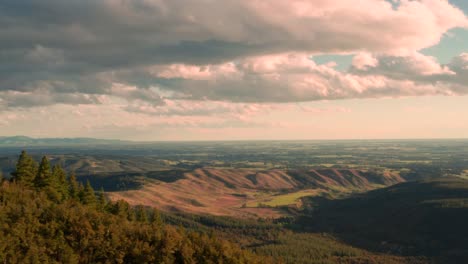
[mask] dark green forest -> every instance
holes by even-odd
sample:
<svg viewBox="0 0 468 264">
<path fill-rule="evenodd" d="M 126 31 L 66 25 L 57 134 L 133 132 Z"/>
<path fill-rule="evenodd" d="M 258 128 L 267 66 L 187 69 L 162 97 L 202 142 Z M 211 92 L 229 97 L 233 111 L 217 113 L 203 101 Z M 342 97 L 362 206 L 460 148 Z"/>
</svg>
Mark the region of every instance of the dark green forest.
<svg viewBox="0 0 468 264">
<path fill-rule="evenodd" d="M 106 200 L 102 192 L 97 194 L 89 183 L 84 185 L 76 181 L 74 175 L 67 177 L 66 173 L 58 166 L 51 167 L 46 156 L 38 165 L 24 150 L 20 155 L 16 168 L 10 180 L 2 180 L 0 188 L 0 259 L 2 263 L 260 263 L 273 262 L 269 259 L 257 256 L 228 241 L 218 238 L 212 234 L 186 230 L 181 227 L 164 224 L 159 211 L 141 207 L 131 207 L 124 201 L 111 202 Z"/>
<path fill-rule="evenodd" d="M 425 256 L 433 262 L 438 263 L 468 263 L 468 181 L 457 177 L 441 177 L 434 179 L 402 183 L 386 188 L 379 189 L 340 200 L 331 200 L 323 198 L 306 198 L 306 202 L 309 206 L 295 222 L 295 227 L 306 232 L 323 232 L 332 233 L 348 243 L 374 251 L 406 256 L 416 255 Z"/>
</svg>

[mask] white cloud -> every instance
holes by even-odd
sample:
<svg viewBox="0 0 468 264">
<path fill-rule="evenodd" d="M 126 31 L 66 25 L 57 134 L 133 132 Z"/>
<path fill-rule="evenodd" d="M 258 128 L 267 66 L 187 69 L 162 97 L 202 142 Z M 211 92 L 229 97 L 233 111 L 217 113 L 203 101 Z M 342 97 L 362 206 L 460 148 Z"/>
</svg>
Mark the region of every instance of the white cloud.
<svg viewBox="0 0 468 264">
<path fill-rule="evenodd" d="M 459 77 L 454 66 L 446 66 L 438 64 L 434 58 L 417 53 L 412 53 L 406 56 L 374 56 L 359 54 L 350 72 L 342 72 L 334 69 L 332 65 L 318 65 L 305 54 L 299 53 L 280 54 L 252 57 L 235 61 L 235 70 L 230 66 L 231 74 L 227 75 L 222 71 L 226 66 L 222 64 L 197 66 L 171 65 L 166 66 L 171 72 L 170 79 L 160 88 L 177 91 L 184 98 L 189 98 L 193 100 L 207 99 L 212 100 L 224 100 L 238 102 L 284 102 L 326 100 L 353 98 L 393 97 L 427 95 L 455 95 L 468 93 L 468 86 L 454 86 Z M 188 73 L 187 69 L 197 73 L 206 69 L 210 69 L 210 78 L 202 78 Z M 457 59 L 453 64 L 461 65 L 461 59 Z M 165 72 L 165 66 L 159 66 L 160 71 Z"/>
<path fill-rule="evenodd" d="M 369 68 L 370 67 L 376 67 L 378 64 L 378 60 L 370 54 L 368 53 L 359 53 L 353 57 L 352 64 L 353 67 L 360 70 L 365 70 Z"/>
</svg>

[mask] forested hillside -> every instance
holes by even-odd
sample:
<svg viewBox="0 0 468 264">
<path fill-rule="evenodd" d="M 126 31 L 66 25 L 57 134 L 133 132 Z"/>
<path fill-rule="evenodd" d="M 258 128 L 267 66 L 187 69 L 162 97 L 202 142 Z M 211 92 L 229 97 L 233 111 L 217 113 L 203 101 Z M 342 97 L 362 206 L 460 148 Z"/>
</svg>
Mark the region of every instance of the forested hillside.
<svg viewBox="0 0 468 264">
<path fill-rule="evenodd" d="M 297 227 L 309 232 L 322 232 L 333 233 L 348 242 L 371 250 L 401 255 L 420 255 L 429 257 L 435 263 L 468 263 L 468 180 L 457 177 L 441 177 L 436 179 L 398 184 L 390 187 L 355 195 L 346 199 L 338 200 L 317 199 L 311 198 L 305 202 L 308 206 L 303 217 L 299 218 L 296 223 Z"/>
<path fill-rule="evenodd" d="M 261 263 L 272 262 L 272 260 L 256 256 L 231 243 L 211 235 L 193 231 L 187 231 L 182 228 L 164 224 L 158 211 L 140 207 L 130 207 L 125 201 L 108 202 L 102 193 L 97 196 L 89 183 L 84 186 L 76 181 L 74 176 L 67 177 L 65 172 L 58 166 L 50 167 L 48 159 L 44 157 L 39 165 L 25 152 L 22 152 L 11 180 L 2 180 L 0 188 L 0 261 L 4 263 Z"/>
</svg>

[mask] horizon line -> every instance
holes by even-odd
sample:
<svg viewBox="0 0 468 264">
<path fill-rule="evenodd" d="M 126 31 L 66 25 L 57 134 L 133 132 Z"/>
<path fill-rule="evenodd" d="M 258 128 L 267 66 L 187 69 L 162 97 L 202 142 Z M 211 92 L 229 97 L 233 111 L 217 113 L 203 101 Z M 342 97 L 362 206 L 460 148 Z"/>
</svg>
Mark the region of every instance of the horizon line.
<svg viewBox="0 0 468 264">
<path fill-rule="evenodd" d="M 114 141 L 120 141 L 123 143 L 135 143 L 139 144 L 144 143 L 176 143 L 183 142 L 181 143 L 200 142 L 250 142 L 254 141 L 269 142 L 288 141 L 292 142 L 297 141 L 412 141 L 410 140 L 419 141 L 442 140 L 468 140 L 468 137 L 437 137 L 429 138 L 431 137 L 423 138 L 343 138 L 315 139 L 233 139 L 211 140 L 200 139 L 200 140 L 195 139 L 191 140 L 134 140 L 130 139 L 110 138 L 81 137 L 36 137 L 20 135 L 15 135 L 13 136 L 0 136 L 0 139 L 5 138 L 23 137 L 32 139 L 33 140 L 40 140 L 63 139 L 63 140 L 70 139 L 86 139 L 91 140 Z"/>
</svg>

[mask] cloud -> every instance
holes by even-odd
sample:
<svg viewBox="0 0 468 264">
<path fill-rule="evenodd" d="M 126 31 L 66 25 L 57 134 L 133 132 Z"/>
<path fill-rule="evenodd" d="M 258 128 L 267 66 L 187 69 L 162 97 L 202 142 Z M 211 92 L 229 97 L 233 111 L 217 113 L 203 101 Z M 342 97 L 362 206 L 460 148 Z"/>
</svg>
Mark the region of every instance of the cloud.
<svg viewBox="0 0 468 264">
<path fill-rule="evenodd" d="M 219 101 L 204 101 L 182 100 L 175 100 L 165 99 L 161 105 L 155 105 L 142 102 L 138 102 L 133 104 L 127 105 L 124 109 L 130 112 L 141 113 L 158 116 L 211 116 L 215 115 L 243 116 L 252 116 L 258 113 L 270 111 L 278 109 L 283 109 L 287 106 L 282 105 L 260 104 L 234 103 Z"/>
<path fill-rule="evenodd" d="M 458 56 L 452 59 L 452 61 L 447 65 L 452 71 L 456 73 L 455 75 L 460 78 L 460 81 L 465 83 L 465 85 L 468 78 L 468 53 L 463 53 Z"/>
<path fill-rule="evenodd" d="M 458 27 L 468 27 L 468 19 L 462 11 L 444 0 L 397 1 L 373 0 L 361 0 L 358 5 L 354 0 L 329 1 L 317 0 L 306 1 L 246 0 L 205 1 L 189 0 L 137 0 L 131 1 L 109 0 L 71 0 L 66 2 L 58 0 L 1 1 L 0 8 L 0 108 L 36 107 L 57 104 L 101 104 L 105 101 L 123 105 L 127 111 L 142 111 L 162 115 L 179 111 L 180 115 L 218 111 L 240 111 L 237 107 L 223 106 L 218 102 L 263 103 L 277 103 L 354 98 L 439 94 L 466 94 L 466 61 L 462 55 L 448 65 L 439 65 L 435 59 L 422 55 L 416 51 L 435 45 L 448 30 Z M 353 68 L 346 72 L 335 70 L 334 64 L 316 65 L 310 57 L 318 54 L 358 54 L 353 61 Z M 188 100 L 199 101 L 203 106 L 191 108 L 184 106 Z M 177 105 L 167 109 L 169 100 Z"/>
<path fill-rule="evenodd" d="M 226 128 L 237 128 L 241 129 L 274 127 L 283 126 L 288 122 L 269 120 L 263 120 L 264 114 L 268 112 L 268 107 L 261 105 L 259 110 L 254 106 L 245 105 L 245 109 L 230 103 L 218 102 L 219 105 L 226 104 L 225 108 L 239 108 L 239 110 L 232 113 L 227 110 L 221 113 L 209 106 L 203 111 L 204 105 L 189 106 L 195 102 L 190 101 L 181 104 L 190 109 L 174 111 L 177 107 L 168 102 L 167 108 L 162 115 L 144 111 L 139 112 L 129 111 L 120 105 L 107 102 L 98 105 L 92 104 L 69 105 L 65 104 L 60 104 L 49 106 L 38 106 L 34 108 L 23 108 L 0 111 L 0 125 L 3 135 L 14 135 L 21 131 L 27 131 L 28 135 L 39 137 L 52 137 L 81 136 L 117 138 L 124 136 L 128 138 L 138 139 L 141 134 L 154 137 L 155 135 L 172 136 L 182 139 L 181 135 L 186 134 L 190 135 L 191 130 L 205 128 L 214 129 L 221 133 Z M 212 104 L 207 101 L 207 105 Z"/>
<path fill-rule="evenodd" d="M 58 93 L 51 93 L 47 91 L 26 92 L 10 91 L 0 91 L 0 111 L 5 108 L 26 107 L 32 107 L 45 106 L 53 104 L 67 104 L 71 105 L 84 104 L 101 104 L 102 97 L 94 95 L 76 93 L 72 94 Z"/>
<path fill-rule="evenodd" d="M 342 72 L 334 69 L 333 65 L 317 65 L 307 54 L 295 53 L 257 56 L 217 65 L 176 65 L 159 66 L 159 73 L 154 74 L 155 82 L 160 82 L 160 88 L 176 92 L 180 95 L 179 99 L 206 100 L 223 100 L 237 102 L 292 102 L 357 98 L 370 98 L 427 95 L 459 95 L 468 93 L 468 86 L 458 82 L 459 78 L 466 79 L 462 73 L 465 67 L 464 55 L 456 59 L 449 65 L 439 65 L 434 58 L 417 53 L 413 53 L 403 56 L 382 56 L 375 58 L 370 55 L 358 54 L 349 72 Z M 170 75 L 165 73 L 170 70 Z M 167 81 L 161 82 L 161 78 Z"/>
<path fill-rule="evenodd" d="M 276 53 L 294 50 L 313 53 L 370 51 L 379 52 L 413 51 L 437 44 L 443 34 L 453 27 L 468 27 L 467 20 L 463 12 L 443 0 L 399 1 L 395 8 L 386 0 L 361 0 L 358 5 L 352 0 L 331 1 L 313 0 L 272 1 L 266 0 L 249 1 L 245 0 L 206 1 L 186 0 L 140 0 L 128 1 L 108 0 L 102 1 L 84 0 L 71 0 L 66 3 L 60 0 L 26 1 L 6 1 L 2 3 L 1 19 L 4 26 L 1 30 L 2 47 L 12 50 L 30 49 L 38 45 L 47 48 L 62 50 L 67 59 L 102 68 L 126 67 L 130 65 L 150 63 L 215 63 L 258 53 Z"/>
<path fill-rule="evenodd" d="M 117 97 L 125 98 L 127 101 L 132 102 L 136 101 L 140 102 L 149 103 L 152 105 L 158 105 L 163 103 L 163 100 L 159 93 L 153 89 L 140 89 L 135 86 L 128 86 L 123 84 L 117 83 L 113 83 L 112 87 L 109 93 L 111 95 Z"/>
<path fill-rule="evenodd" d="M 448 91 L 451 90 L 456 94 L 466 94 L 468 91 L 468 76 L 468 53 L 463 53 L 453 58 L 448 64 L 444 65 L 439 64 L 435 58 L 430 56 L 426 56 L 420 53 L 415 52 L 405 56 L 378 56 L 374 58 L 375 62 L 373 65 L 367 65 L 363 68 L 353 63 L 350 70 L 351 73 L 362 76 L 374 76 L 376 75 L 385 76 L 394 80 L 403 80 L 412 81 L 417 84 L 426 85 L 431 84 L 437 86 L 445 86 Z"/>
<path fill-rule="evenodd" d="M 379 56 L 375 58 L 368 54 L 359 54 L 354 57 L 352 65 L 353 69 L 352 70 L 357 73 L 363 73 L 376 75 L 376 74 L 385 76 L 396 79 L 411 79 L 428 76 L 455 75 L 455 72 L 452 71 L 449 66 L 444 65 L 440 65 L 434 57 L 424 55 L 418 52 L 414 52 L 403 56 Z"/>
<path fill-rule="evenodd" d="M 354 56 L 352 62 L 352 66 L 358 70 L 366 70 L 371 67 L 376 67 L 378 64 L 380 62 L 369 53 L 362 52 Z"/>
</svg>

